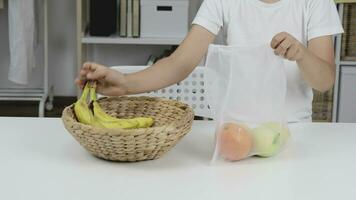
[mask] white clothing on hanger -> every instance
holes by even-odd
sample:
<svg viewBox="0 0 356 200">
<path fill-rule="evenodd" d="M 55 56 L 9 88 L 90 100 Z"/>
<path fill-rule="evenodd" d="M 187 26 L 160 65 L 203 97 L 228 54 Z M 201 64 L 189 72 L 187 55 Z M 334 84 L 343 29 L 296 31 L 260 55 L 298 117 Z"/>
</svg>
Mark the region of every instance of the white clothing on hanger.
<svg viewBox="0 0 356 200">
<path fill-rule="evenodd" d="M 9 12 L 9 33 L 10 55 L 10 65 L 8 77 L 10 81 L 20 84 L 29 84 L 29 77 L 31 69 L 35 67 L 35 7 L 34 0 L 11 0 L 8 2 Z"/>
</svg>

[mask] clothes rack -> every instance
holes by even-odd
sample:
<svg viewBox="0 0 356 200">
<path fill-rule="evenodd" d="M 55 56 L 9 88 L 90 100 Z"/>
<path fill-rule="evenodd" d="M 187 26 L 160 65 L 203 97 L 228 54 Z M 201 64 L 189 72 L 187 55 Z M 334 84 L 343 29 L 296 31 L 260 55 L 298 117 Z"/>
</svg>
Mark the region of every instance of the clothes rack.
<svg viewBox="0 0 356 200">
<path fill-rule="evenodd" d="M 10 88 L 0 88 L 0 101 L 39 101 L 38 116 L 43 118 L 44 116 L 45 109 L 50 110 L 53 108 L 53 87 L 49 87 L 48 72 L 48 0 L 43 0 L 42 8 L 44 13 L 43 14 L 44 19 L 43 22 L 43 51 L 43 69 L 44 67 L 43 74 L 43 86 L 40 88 L 24 88 L 20 89 Z"/>
</svg>

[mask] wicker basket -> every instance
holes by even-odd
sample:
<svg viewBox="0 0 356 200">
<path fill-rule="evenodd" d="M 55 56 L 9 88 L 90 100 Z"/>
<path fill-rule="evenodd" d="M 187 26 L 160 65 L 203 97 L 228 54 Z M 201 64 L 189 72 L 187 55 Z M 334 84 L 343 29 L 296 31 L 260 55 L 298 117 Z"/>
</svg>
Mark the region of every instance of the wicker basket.
<svg viewBox="0 0 356 200">
<path fill-rule="evenodd" d="M 329 91 L 322 93 L 315 90 L 313 91 L 314 93 L 313 106 L 313 113 L 312 117 L 314 122 L 330 122 L 332 121 L 333 103 L 333 89 L 330 89 Z"/>
<path fill-rule="evenodd" d="M 193 110 L 187 105 L 179 102 L 160 98 L 140 97 L 111 97 L 101 99 L 98 101 L 103 110 L 113 116 L 124 118 L 128 118 L 149 116 L 154 118 L 155 122 L 153 127 L 144 129 L 122 130 L 124 129 L 106 129 L 89 126 L 78 122 L 74 114 L 73 105 L 65 108 L 62 115 L 62 119 L 65 127 L 80 144 L 88 151 L 92 154 L 100 158 L 113 161 L 128 161 L 130 162 L 157 159 L 174 147 L 179 140 L 190 131 L 194 117 Z"/>
<path fill-rule="evenodd" d="M 313 122 L 332 122 L 332 114 L 333 102 L 314 102 L 313 105 Z"/>
<path fill-rule="evenodd" d="M 345 30 L 345 32 L 342 39 L 342 49 L 341 54 L 342 60 L 347 60 L 356 61 L 356 5 L 355 3 L 353 4 L 345 4 L 344 11 L 344 15 L 343 26 Z"/>
</svg>

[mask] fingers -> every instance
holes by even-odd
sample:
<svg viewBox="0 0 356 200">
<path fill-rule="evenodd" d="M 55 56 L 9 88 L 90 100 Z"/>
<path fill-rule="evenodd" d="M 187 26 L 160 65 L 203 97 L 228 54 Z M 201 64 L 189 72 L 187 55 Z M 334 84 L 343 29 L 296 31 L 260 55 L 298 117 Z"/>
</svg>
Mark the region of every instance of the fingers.
<svg viewBox="0 0 356 200">
<path fill-rule="evenodd" d="M 105 68 L 98 68 L 94 71 L 90 71 L 92 72 L 87 73 L 86 78 L 90 80 L 100 80 L 105 79 L 108 73 L 108 70 Z"/>
<path fill-rule="evenodd" d="M 280 56 L 285 57 L 287 52 L 290 48 L 292 44 L 293 43 L 289 40 L 291 39 L 286 38 L 275 50 L 275 52 L 274 50 L 275 54 Z"/>
<path fill-rule="evenodd" d="M 79 73 L 79 74 L 75 80 L 75 84 L 80 88 L 83 88 L 87 80 L 86 76 L 87 72 L 85 70 L 81 69 Z"/>
<path fill-rule="evenodd" d="M 291 35 L 285 32 L 282 32 L 273 37 L 272 41 L 271 42 L 271 46 L 274 50 L 275 54 L 287 59 L 291 61 L 295 61 L 299 59 L 301 57 L 303 50 L 303 44 L 302 44 L 296 39 Z"/>
<path fill-rule="evenodd" d="M 80 73 L 83 76 L 87 79 L 94 80 L 105 79 L 105 78 L 107 74 L 107 67 L 104 66 L 96 63 L 86 62 L 88 63 L 84 63 L 83 67 Z"/>
<path fill-rule="evenodd" d="M 97 87 L 96 91 L 100 94 L 106 95 L 109 96 L 117 96 L 124 95 L 126 91 L 125 87 L 121 87 L 120 85 L 123 85 L 119 82 L 124 80 L 123 79 L 123 74 L 117 71 L 111 69 L 107 67 L 96 63 L 87 62 L 85 63 L 84 63 L 80 71 L 79 72 L 78 76 L 75 80 L 75 83 L 79 86 L 77 87 L 83 88 L 88 80 L 95 81 L 96 81 L 97 85 Z"/>
<path fill-rule="evenodd" d="M 81 79 L 77 78 L 75 80 L 75 84 L 80 88 L 82 89 L 82 87 L 83 89 L 86 82 L 86 80 Z"/>
<path fill-rule="evenodd" d="M 275 49 L 289 36 L 289 34 L 285 32 L 282 32 L 278 34 L 273 37 L 270 45 L 271 45 L 272 48 Z"/>
<path fill-rule="evenodd" d="M 297 49 L 296 45 L 292 45 L 287 52 L 285 56 L 285 58 L 291 61 L 294 61 L 296 58 L 297 53 L 298 55 L 298 47 Z"/>
<path fill-rule="evenodd" d="M 85 62 L 80 70 L 78 76 L 75 80 L 75 83 L 79 86 L 77 87 L 83 88 L 88 79 L 90 80 L 94 80 L 105 79 L 107 71 L 107 67 L 104 66 L 99 64 L 90 62 Z"/>
<path fill-rule="evenodd" d="M 83 64 L 82 70 L 87 71 L 94 71 L 98 69 L 99 68 L 105 67 L 96 63 L 88 62 L 87 62 Z"/>
</svg>

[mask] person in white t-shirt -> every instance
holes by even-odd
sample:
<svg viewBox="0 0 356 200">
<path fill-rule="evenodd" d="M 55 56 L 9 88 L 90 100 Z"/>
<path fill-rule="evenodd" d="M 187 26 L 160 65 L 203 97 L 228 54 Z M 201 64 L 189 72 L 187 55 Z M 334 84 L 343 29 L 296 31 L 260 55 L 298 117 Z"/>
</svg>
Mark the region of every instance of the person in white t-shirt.
<svg viewBox="0 0 356 200">
<path fill-rule="evenodd" d="M 86 80 L 98 80 L 98 92 L 104 95 L 115 96 L 142 93 L 163 88 L 176 83 L 186 78 L 196 67 L 207 52 L 209 45 L 214 42 L 218 34 L 222 33 L 227 45 L 252 46 L 268 44 L 274 49 L 275 54 L 284 57 L 287 75 L 287 100 L 288 122 L 311 121 L 313 95 L 312 88 L 323 92 L 332 88 L 335 78 L 335 71 L 333 36 L 343 32 L 334 1 L 332 0 L 204 0 L 192 24 L 192 28 L 184 40 L 172 55 L 159 61 L 145 70 L 131 74 L 124 74 L 99 64 L 88 62 L 84 64 L 76 80 L 77 84 L 82 87 Z"/>
</svg>

